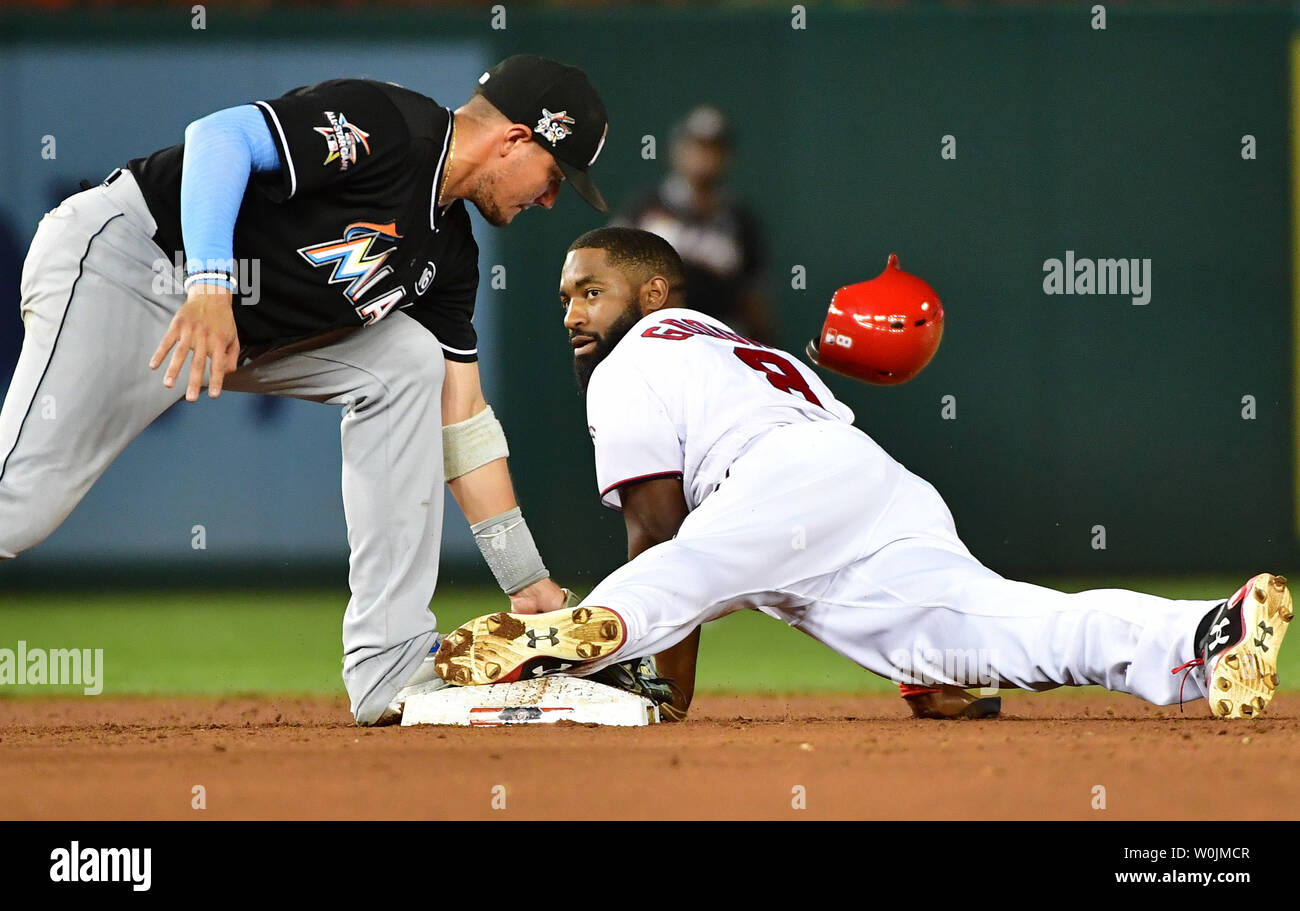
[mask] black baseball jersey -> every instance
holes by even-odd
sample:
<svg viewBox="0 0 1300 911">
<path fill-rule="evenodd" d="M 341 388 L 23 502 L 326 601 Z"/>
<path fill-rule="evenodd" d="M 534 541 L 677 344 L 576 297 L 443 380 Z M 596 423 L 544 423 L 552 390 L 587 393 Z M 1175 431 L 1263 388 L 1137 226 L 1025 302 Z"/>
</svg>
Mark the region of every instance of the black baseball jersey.
<svg viewBox="0 0 1300 911">
<path fill-rule="evenodd" d="M 253 173 L 234 228 L 235 259 L 259 263 L 258 295 L 236 303 L 234 313 L 242 347 L 263 349 L 336 329 L 373 324 L 399 308 L 428 328 L 439 341 L 448 359 L 470 362 L 477 359 L 477 342 L 472 320 L 478 280 L 478 250 L 463 200 L 438 210 L 435 200 L 451 146 L 453 113 L 432 99 L 389 83 L 347 78 L 296 89 L 277 99 L 257 102 L 274 139 L 283 167 L 277 172 Z M 170 255 L 184 255 L 180 219 L 180 188 L 184 147 L 182 143 L 128 163 L 159 226 L 157 241 Z"/>
</svg>

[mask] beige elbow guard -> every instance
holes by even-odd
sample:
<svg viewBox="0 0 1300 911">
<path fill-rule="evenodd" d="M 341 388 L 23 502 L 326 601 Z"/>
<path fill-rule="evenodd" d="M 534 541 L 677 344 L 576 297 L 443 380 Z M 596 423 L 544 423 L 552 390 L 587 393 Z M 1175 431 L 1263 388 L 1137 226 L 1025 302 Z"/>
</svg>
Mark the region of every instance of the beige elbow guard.
<svg viewBox="0 0 1300 911">
<path fill-rule="evenodd" d="M 509 453 L 504 432 L 491 407 L 487 406 L 484 410 L 466 420 L 443 427 L 443 448 L 445 479 L 450 481 L 494 460 L 508 457 Z"/>
</svg>

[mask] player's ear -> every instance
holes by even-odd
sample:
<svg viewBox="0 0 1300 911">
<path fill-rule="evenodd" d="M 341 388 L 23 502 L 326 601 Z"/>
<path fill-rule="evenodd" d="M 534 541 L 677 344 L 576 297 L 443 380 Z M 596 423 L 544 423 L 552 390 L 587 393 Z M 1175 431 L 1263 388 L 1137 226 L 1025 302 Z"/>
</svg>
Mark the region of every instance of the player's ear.
<svg viewBox="0 0 1300 911">
<path fill-rule="evenodd" d="M 667 281 L 661 276 L 655 275 L 642 284 L 639 293 L 642 315 L 647 315 L 668 306 L 670 287 Z"/>
<path fill-rule="evenodd" d="M 501 155 L 506 155 L 514 148 L 522 143 L 532 142 L 532 130 L 524 124 L 512 123 L 502 132 L 499 146 Z"/>
</svg>

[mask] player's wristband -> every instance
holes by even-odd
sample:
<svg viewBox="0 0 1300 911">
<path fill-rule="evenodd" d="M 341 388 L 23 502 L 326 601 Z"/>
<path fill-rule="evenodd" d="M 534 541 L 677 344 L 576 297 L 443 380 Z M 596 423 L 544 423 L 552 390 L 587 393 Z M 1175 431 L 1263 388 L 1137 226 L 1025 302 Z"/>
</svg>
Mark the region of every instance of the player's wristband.
<svg viewBox="0 0 1300 911">
<path fill-rule="evenodd" d="M 451 481 L 495 460 L 508 457 L 509 451 L 504 432 L 491 407 L 487 405 L 483 410 L 466 420 L 443 427 L 443 451 L 445 480 Z"/>
<path fill-rule="evenodd" d="M 194 284 L 212 284 L 219 285 L 233 292 L 238 290 L 237 280 L 232 273 L 220 271 L 204 271 L 188 275 L 184 281 L 184 290 L 188 292 Z"/>
<path fill-rule="evenodd" d="M 519 508 L 515 508 L 471 526 L 475 540 L 484 558 L 500 586 L 507 595 L 513 594 L 530 585 L 548 577 L 549 573 L 543 564 L 536 545 Z"/>
</svg>

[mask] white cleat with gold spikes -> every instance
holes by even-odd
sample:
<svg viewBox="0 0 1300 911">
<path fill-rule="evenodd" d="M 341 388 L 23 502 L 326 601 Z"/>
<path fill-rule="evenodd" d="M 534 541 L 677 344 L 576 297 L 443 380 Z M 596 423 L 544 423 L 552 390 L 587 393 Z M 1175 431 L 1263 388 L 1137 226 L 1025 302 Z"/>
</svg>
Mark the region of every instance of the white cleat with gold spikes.
<svg viewBox="0 0 1300 911">
<path fill-rule="evenodd" d="M 556 673 L 571 673 L 598 659 L 606 658 L 623 645 L 626 638 L 626 627 L 618 614 L 606 608 L 580 606 L 538 614 L 496 613 L 476 618 L 456 629 L 445 637 L 435 658 L 435 670 L 443 680 L 460 686 L 493 684 L 533 679 Z"/>
<path fill-rule="evenodd" d="M 1224 718 L 1256 718 L 1265 711 L 1278 686 L 1277 654 L 1293 614 L 1293 602 L 1284 576 L 1265 573 L 1253 577 L 1212 614 L 1208 630 L 1197 646 L 1198 657 L 1205 663 L 1208 701 L 1213 715 Z"/>
</svg>

